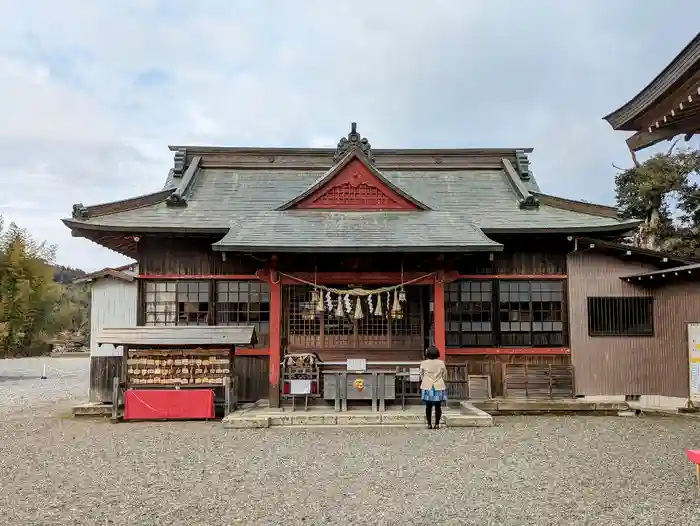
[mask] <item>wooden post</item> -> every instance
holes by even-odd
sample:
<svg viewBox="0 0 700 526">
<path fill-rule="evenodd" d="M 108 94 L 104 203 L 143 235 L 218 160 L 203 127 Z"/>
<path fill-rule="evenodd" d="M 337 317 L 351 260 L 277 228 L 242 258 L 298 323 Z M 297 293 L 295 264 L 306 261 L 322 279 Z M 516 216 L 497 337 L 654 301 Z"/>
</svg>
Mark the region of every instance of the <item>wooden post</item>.
<svg viewBox="0 0 700 526">
<path fill-rule="evenodd" d="M 114 376 L 112 384 L 112 419 L 115 420 L 118 418 L 119 398 L 119 389 L 120 379 L 118 376 Z"/>
<path fill-rule="evenodd" d="M 229 376 L 223 378 L 224 384 L 225 406 L 224 416 L 228 416 L 231 412 L 231 381 Z"/>
<path fill-rule="evenodd" d="M 445 316 L 445 292 L 444 273 L 441 269 L 436 275 L 434 285 L 434 305 L 433 309 L 434 327 L 434 335 L 435 345 L 440 353 L 440 359 L 445 360 L 446 352 Z"/>
<path fill-rule="evenodd" d="M 270 321 L 269 336 L 270 340 L 269 347 L 269 406 L 275 408 L 280 407 L 280 374 L 281 352 L 281 291 L 280 276 L 273 267 L 270 271 Z"/>
</svg>

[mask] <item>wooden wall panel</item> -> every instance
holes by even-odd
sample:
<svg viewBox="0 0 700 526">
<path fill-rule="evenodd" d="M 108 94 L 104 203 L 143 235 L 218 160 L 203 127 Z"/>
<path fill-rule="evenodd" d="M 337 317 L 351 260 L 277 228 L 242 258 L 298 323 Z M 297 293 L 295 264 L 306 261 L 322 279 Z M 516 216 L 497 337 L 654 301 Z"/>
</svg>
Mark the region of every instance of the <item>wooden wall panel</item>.
<svg viewBox="0 0 700 526">
<path fill-rule="evenodd" d="M 92 356 L 90 364 L 89 397 L 89 402 L 108 403 L 112 403 L 113 377 L 119 377 L 122 382 L 125 380 L 125 372 L 123 369 L 123 356 Z"/>
<path fill-rule="evenodd" d="M 213 251 L 211 245 L 220 237 L 178 237 L 144 236 L 139 243 L 139 257 L 140 273 L 147 275 L 200 275 L 223 274 L 254 274 L 257 269 L 264 267 L 264 262 L 257 261 L 251 257 L 240 254 L 227 254 L 225 262 L 221 253 Z"/>
<path fill-rule="evenodd" d="M 268 398 L 269 392 L 269 358 L 266 356 L 259 357 L 255 356 L 234 356 L 234 370 L 237 378 L 238 386 L 238 398 L 239 402 L 255 402 L 259 400 Z"/>
<path fill-rule="evenodd" d="M 570 355 L 485 355 L 463 356 L 454 356 L 447 355 L 447 365 L 465 363 L 469 365 L 469 374 L 491 375 L 491 379 L 492 393 L 494 397 L 502 397 L 504 393 L 503 385 L 504 381 L 503 374 L 503 364 L 507 363 L 553 365 L 567 365 L 571 363 Z"/>
</svg>

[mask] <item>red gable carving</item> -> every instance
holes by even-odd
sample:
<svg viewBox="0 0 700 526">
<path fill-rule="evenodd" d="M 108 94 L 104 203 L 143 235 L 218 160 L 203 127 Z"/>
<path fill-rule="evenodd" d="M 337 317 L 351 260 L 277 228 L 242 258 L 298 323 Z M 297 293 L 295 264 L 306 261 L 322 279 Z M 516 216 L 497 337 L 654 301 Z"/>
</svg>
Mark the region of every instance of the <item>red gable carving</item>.
<svg viewBox="0 0 700 526">
<path fill-rule="evenodd" d="M 298 202 L 295 207 L 299 209 L 322 209 L 345 210 L 372 210 L 376 211 L 387 210 L 415 210 L 420 209 L 417 205 L 393 189 L 372 172 L 369 167 L 356 156 L 320 187 Z"/>
</svg>

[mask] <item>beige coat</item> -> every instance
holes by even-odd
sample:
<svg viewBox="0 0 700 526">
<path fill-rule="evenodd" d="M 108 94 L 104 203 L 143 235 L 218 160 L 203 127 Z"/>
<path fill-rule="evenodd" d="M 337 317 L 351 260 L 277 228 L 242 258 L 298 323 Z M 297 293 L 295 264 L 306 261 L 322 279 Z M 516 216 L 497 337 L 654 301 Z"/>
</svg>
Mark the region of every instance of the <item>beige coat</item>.
<svg viewBox="0 0 700 526">
<path fill-rule="evenodd" d="M 421 384 L 420 389 L 425 390 L 430 390 L 433 386 L 437 390 L 446 390 L 446 385 L 444 380 L 446 376 L 446 369 L 445 362 L 438 359 L 432 360 L 425 360 L 421 362 L 420 367 Z"/>
</svg>

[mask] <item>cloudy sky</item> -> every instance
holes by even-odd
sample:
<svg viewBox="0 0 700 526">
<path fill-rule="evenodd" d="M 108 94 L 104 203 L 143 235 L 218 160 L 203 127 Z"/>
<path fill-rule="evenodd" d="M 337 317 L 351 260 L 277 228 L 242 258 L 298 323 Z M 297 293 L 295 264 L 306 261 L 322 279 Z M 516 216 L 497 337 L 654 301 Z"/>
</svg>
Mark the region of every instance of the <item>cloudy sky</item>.
<svg viewBox="0 0 700 526">
<path fill-rule="evenodd" d="M 204 0 L 197 2 L 178 0 L 0 0 L 0 133 L 1 175 L 0 214 L 58 246 L 57 262 L 90 270 L 126 262 L 121 256 L 83 239 L 74 239 L 59 219 L 70 215 L 72 203 L 94 204 L 158 190 L 173 160 L 167 144 L 210 144 L 244 146 L 334 146 L 353 120 L 376 148 L 427 147 L 534 147 L 533 170 L 545 192 L 612 205 L 614 167 L 629 164 L 623 133 L 616 133 L 600 118 L 626 101 L 651 80 L 700 30 L 700 13 L 695 0 L 643 2 L 632 0 L 430 0 L 329 1 L 325 0 Z"/>
</svg>

